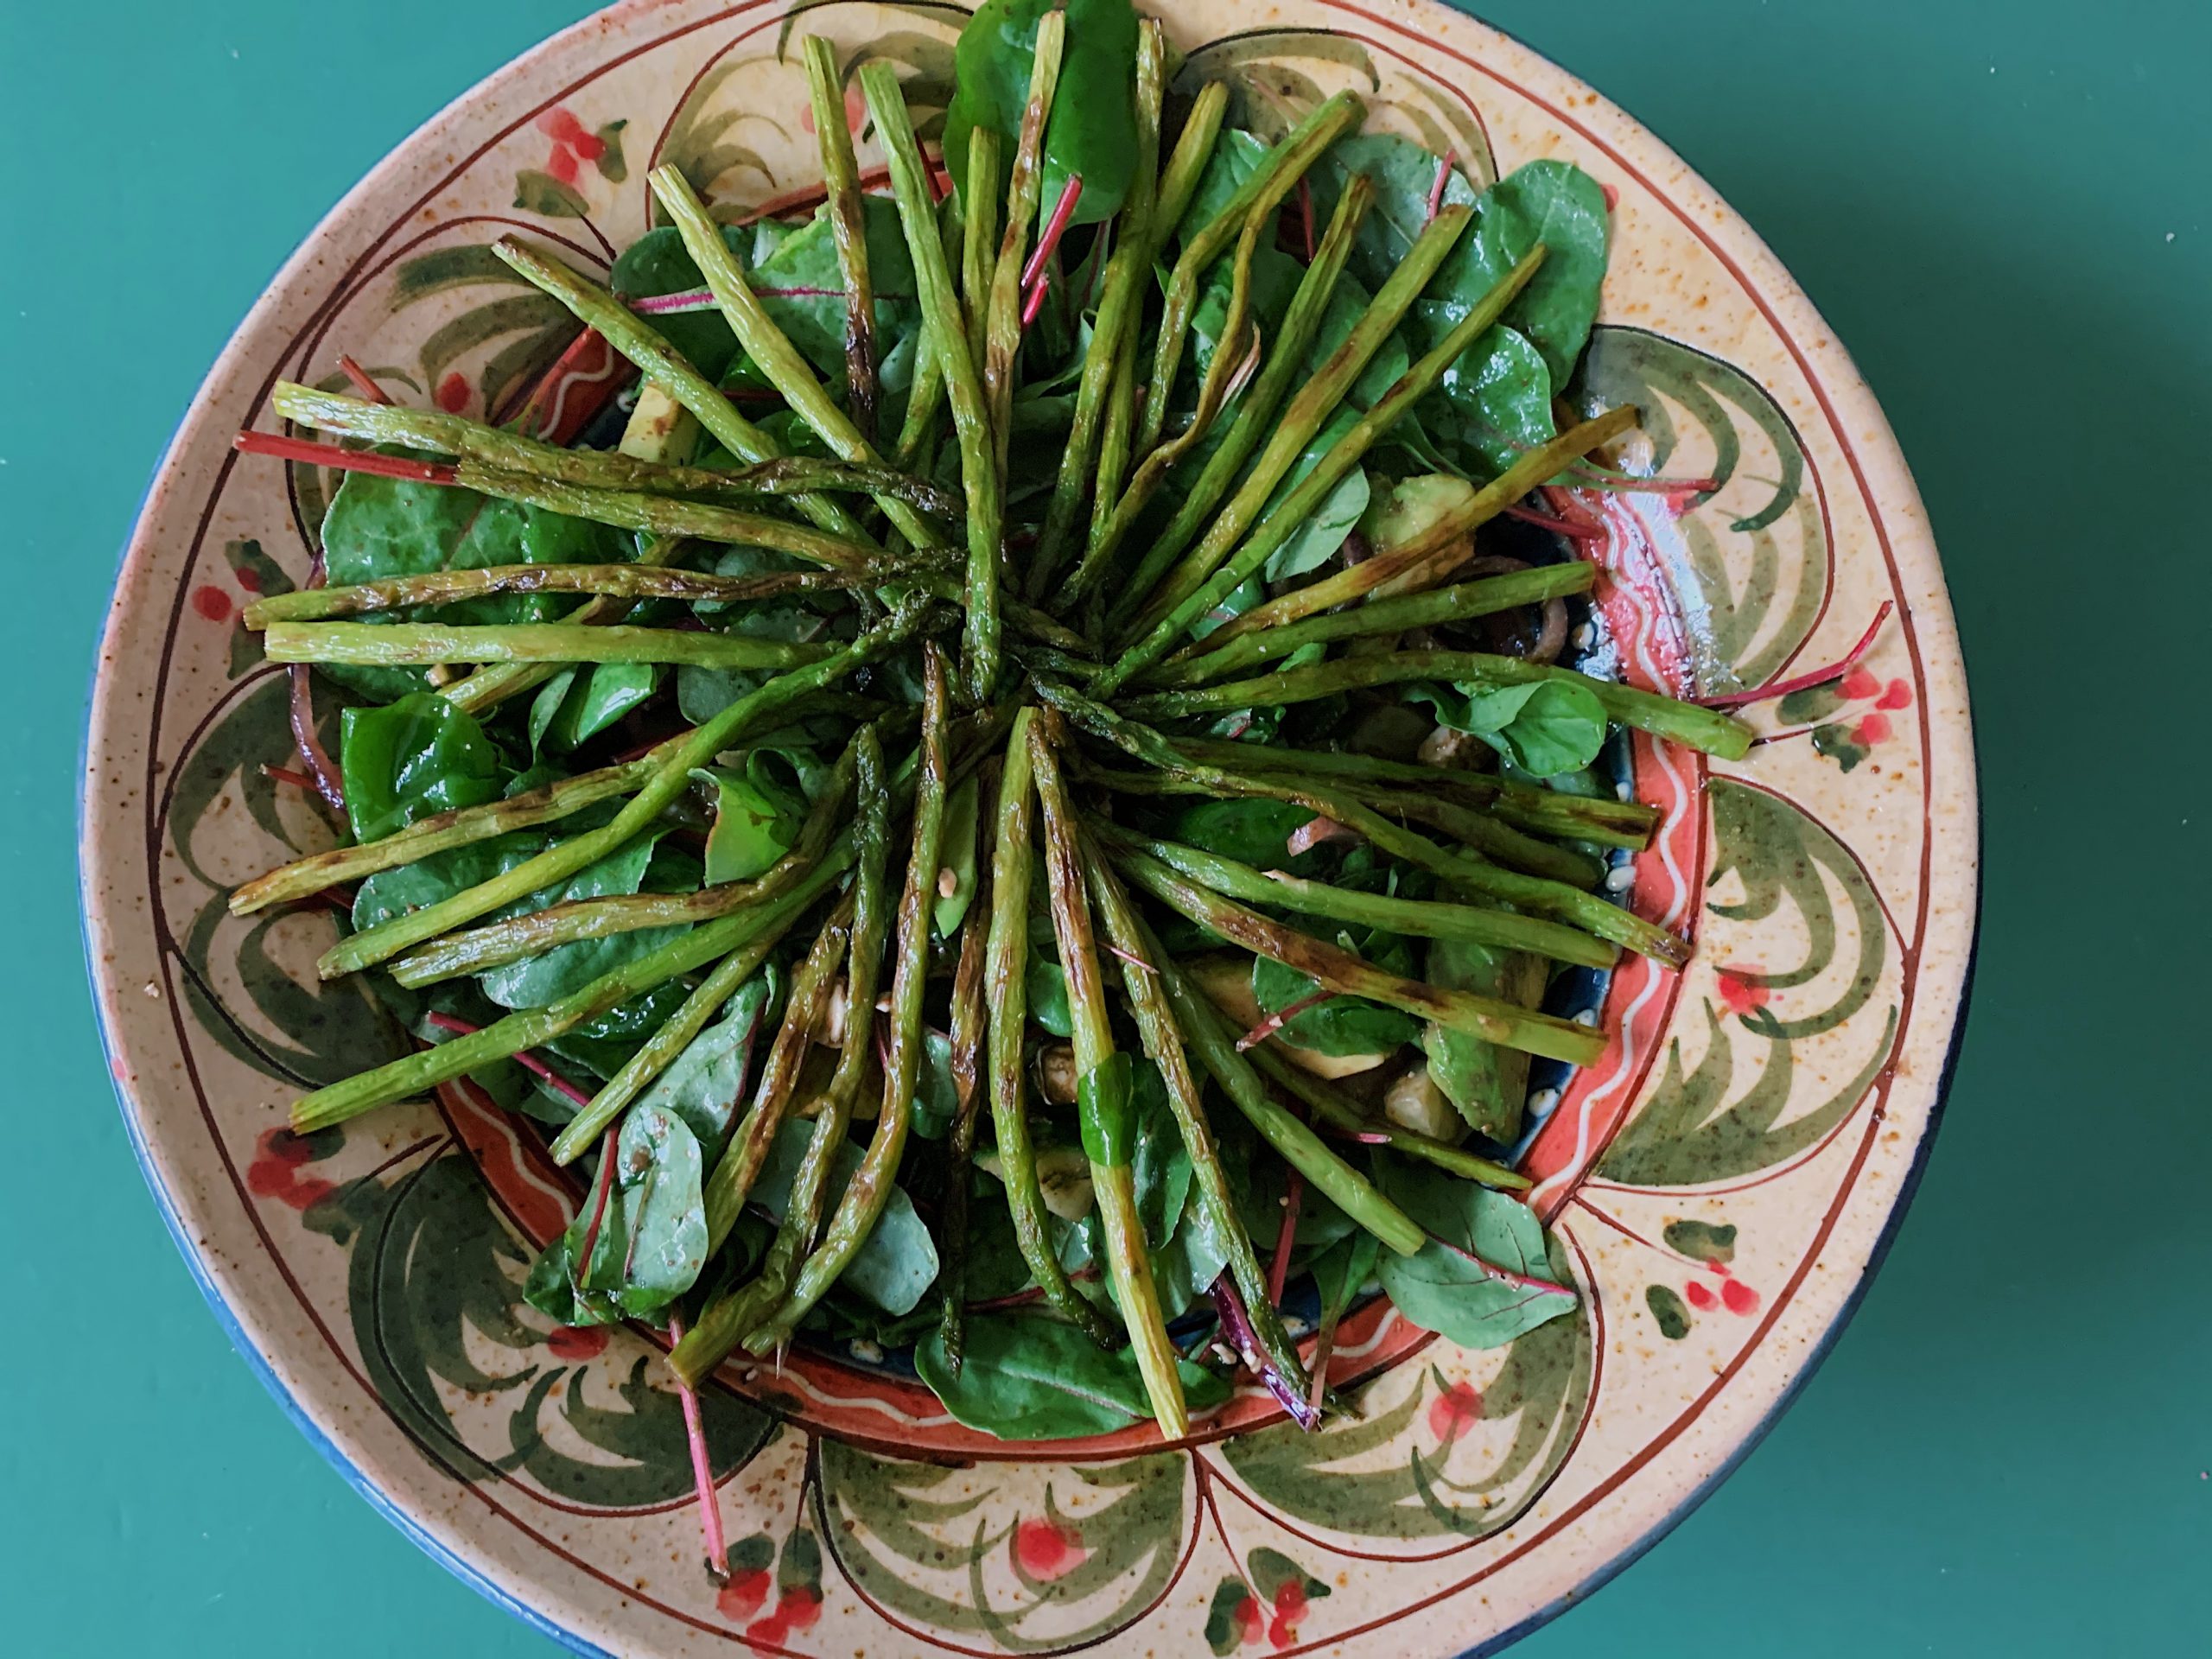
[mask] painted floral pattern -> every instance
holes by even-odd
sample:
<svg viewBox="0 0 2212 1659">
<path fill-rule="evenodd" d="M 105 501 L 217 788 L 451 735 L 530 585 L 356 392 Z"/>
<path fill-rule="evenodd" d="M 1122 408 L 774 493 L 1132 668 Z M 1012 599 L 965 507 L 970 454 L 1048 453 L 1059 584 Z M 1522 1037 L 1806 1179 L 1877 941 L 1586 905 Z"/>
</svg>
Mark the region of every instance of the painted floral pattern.
<svg viewBox="0 0 2212 1659">
<path fill-rule="evenodd" d="M 1352 1409 L 1305 1435 L 1248 1388 L 1212 1439 L 1011 1450 L 971 1444 L 899 1370 L 817 1355 L 728 1370 L 703 1393 L 710 1456 L 734 1540 L 721 1579 L 699 1564 L 677 1402 L 644 1330 L 552 1326 L 521 1299 L 521 1272 L 576 1200 L 526 1129 L 462 1092 L 346 1134 L 299 1137 L 273 1127 L 270 1103 L 397 1051 L 406 1034 L 372 999 L 305 972 L 330 925 L 313 911 L 232 918 L 230 885 L 329 833 L 284 772 L 292 717 L 284 681 L 237 621 L 245 601 L 304 579 L 330 480 L 299 467 L 283 493 L 207 463 L 208 428 L 141 539 L 111 680 L 175 657 L 154 721 L 127 726 L 111 690 L 97 739 L 99 811 L 92 859 L 118 892 L 158 896 L 136 932 L 109 927 L 108 1015 L 149 1141 L 249 1318 L 378 1483 L 529 1601 L 638 1651 L 1273 1652 L 1455 1653 L 1573 1592 L 1702 1477 L 1675 1440 L 1700 1419 L 1741 1439 L 1837 1307 L 1840 1289 L 1803 1290 L 1816 1258 L 1863 1259 L 1926 1116 L 1961 925 L 1930 921 L 1937 737 L 1930 680 L 1956 668 L 1907 626 L 1915 595 L 1885 554 L 1888 524 L 1829 398 L 1859 395 L 1794 344 L 1799 321 L 1738 232 L 1694 224 L 1691 190 L 1578 86 L 1464 18 L 1380 21 L 1332 0 L 1287 0 L 1255 16 L 1204 3 L 1173 16 L 1185 76 L 1228 79 L 1240 121 L 1272 131 L 1339 87 L 1360 92 L 1374 125 L 1413 136 L 1483 178 L 1562 144 L 1605 182 L 1625 257 L 1576 397 L 1644 410 L 1630 470 L 1713 480 L 1670 493 L 1573 490 L 1556 504 L 1601 568 L 1603 610 L 1629 677 L 1710 696 L 1776 683 L 1837 656 L 1880 601 L 1909 607 L 1850 667 L 1761 709 L 1763 742 L 1742 766 L 1662 775 L 1637 755 L 1638 791 L 1669 804 L 1669 833 L 1634 868 L 1634 902 L 1696 935 L 1700 957 L 1681 978 L 1616 974 L 1606 1010 L 1622 1040 L 1560 1097 L 1526 1154 L 1586 1307 L 1497 1351 L 1467 1354 L 1411 1330 L 1371 1299 L 1344 1322 L 1332 1373 Z M 248 336 L 253 368 L 321 378 L 342 342 L 396 395 L 573 440 L 625 387 L 628 366 L 488 253 L 500 233 L 543 236 L 596 272 L 648 223 L 644 172 L 672 162 L 730 218 L 801 200 L 816 168 L 796 42 L 829 35 L 842 66 L 892 56 L 925 111 L 949 98 L 957 8 L 929 1 L 712 9 L 684 1 L 614 13 L 623 65 L 598 37 L 553 48 L 499 118 L 465 113 L 437 143 L 474 160 L 421 214 L 396 197 L 362 207 L 346 259 L 289 275 L 285 301 Z M 191 538 L 211 489 L 214 538 Z M 1895 1090 L 1909 1046 L 1923 1080 Z"/>
</svg>

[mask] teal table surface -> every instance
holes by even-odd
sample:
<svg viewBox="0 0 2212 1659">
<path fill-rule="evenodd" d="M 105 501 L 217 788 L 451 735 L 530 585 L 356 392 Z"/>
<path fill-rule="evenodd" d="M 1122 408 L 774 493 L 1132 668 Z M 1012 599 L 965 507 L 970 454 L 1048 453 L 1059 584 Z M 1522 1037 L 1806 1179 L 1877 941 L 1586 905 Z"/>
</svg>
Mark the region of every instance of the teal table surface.
<svg viewBox="0 0 2212 1659">
<path fill-rule="evenodd" d="M 2197 506 L 2212 417 L 2212 125 L 2204 118 L 2212 10 L 2203 1 L 1681 0 L 1662 8 L 1495 0 L 1491 18 L 1589 79 L 1675 144 L 1766 237 L 1834 324 L 1883 399 L 1929 502 L 1963 629 L 1983 764 L 1986 880 L 1979 982 L 1948 1114 L 1914 1210 L 1859 1319 L 1795 1408 L 1736 1476 L 1624 1577 L 1518 1649 L 1530 1657 L 2185 1653 L 2211 1647 L 2211 1129 L 2202 1049 L 2209 796 L 2201 675 L 2212 553 Z M 580 10 L 573 0 L 391 0 L 347 6 L 272 0 L 0 3 L 0 515 L 8 577 L 0 963 L 13 1172 L 1 1210 L 18 1314 L 0 1361 L 0 1649 L 27 1655 L 539 1654 L 550 1648 L 418 1554 L 315 1454 L 226 1344 L 158 1219 L 121 1131 L 84 986 L 74 865 L 77 780 L 89 671 L 118 554 L 168 434 L 236 321 L 318 215 L 418 121 Z"/>
</svg>

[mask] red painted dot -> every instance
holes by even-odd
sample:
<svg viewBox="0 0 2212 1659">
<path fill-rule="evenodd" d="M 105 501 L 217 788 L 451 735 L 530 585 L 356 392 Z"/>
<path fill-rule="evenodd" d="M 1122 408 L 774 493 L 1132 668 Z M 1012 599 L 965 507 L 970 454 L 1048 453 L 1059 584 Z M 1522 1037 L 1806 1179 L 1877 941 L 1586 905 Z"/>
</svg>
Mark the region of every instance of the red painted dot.
<svg viewBox="0 0 2212 1659">
<path fill-rule="evenodd" d="M 285 1166 L 297 1166 L 311 1160 L 315 1154 L 308 1139 L 296 1135 L 283 1126 L 276 1126 L 264 1131 L 257 1140 L 257 1151 L 264 1157 Z"/>
<path fill-rule="evenodd" d="M 575 1327 L 561 1326 L 550 1332 L 546 1340 L 547 1348 L 556 1358 L 573 1363 L 589 1360 L 603 1351 L 608 1344 L 608 1333 L 603 1329 L 594 1327 Z"/>
<path fill-rule="evenodd" d="M 1617 211 L 1618 200 L 1618 190 L 1610 183 L 1601 186 L 1606 208 L 1609 213 Z"/>
<path fill-rule="evenodd" d="M 208 620 L 220 622 L 229 619 L 232 610 L 232 602 L 228 594 L 222 589 L 211 584 L 204 584 L 193 590 L 191 603 L 197 613 Z"/>
<path fill-rule="evenodd" d="M 1711 1311 L 1716 1305 L 1716 1300 L 1712 1291 L 1701 1282 L 1694 1281 L 1684 1287 L 1684 1294 L 1693 1306 L 1701 1311 Z"/>
<path fill-rule="evenodd" d="M 539 130 L 558 141 L 571 142 L 588 136 L 579 119 L 565 107 L 556 107 L 540 115 L 535 124 Z"/>
<path fill-rule="evenodd" d="M 239 586 L 248 593 L 259 594 L 262 590 L 262 582 L 259 574 L 250 567 L 242 567 L 234 569 L 234 577 Z"/>
<path fill-rule="evenodd" d="M 1902 678 L 1891 680 L 1875 706 L 1881 710 L 1899 710 L 1910 706 L 1914 699 L 1911 689 Z"/>
<path fill-rule="evenodd" d="M 1722 1286 L 1721 1299 L 1730 1313 L 1747 1316 L 1758 1306 L 1760 1300 L 1758 1294 L 1739 1280 L 1731 1279 Z"/>
<path fill-rule="evenodd" d="M 566 144 L 556 144 L 550 154 L 545 170 L 562 185 L 574 187 L 580 175 L 580 167 L 576 153 Z"/>
<path fill-rule="evenodd" d="M 1886 715 L 1879 713 L 1866 715 L 1856 724 L 1852 734 L 1855 741 L 1864 747 L 1870 747 L 1886 741 L 1891 734 L 1891 725 Z"/>
<path fill-rule="evenodd" d="M 1864 668 L 1853 670 L 1844 677 L 1840 687 L 1843 696 L 1854 701 L 1872 697 L 1880 690 L 1882 683 L 1878 676 Z"/>
<path fill-rule="evenodd" d="M 470 396 L 470 389 L 465 378 L 457 371 L 444 377 L 436 388 L 435 399 L 440 408 L 450 413 L 458 413 L 467 407 Z"/>
<path fill-rule="evenodd" d="M 765 1603 L 772 1582 L 771 1574 L 765 1569 L 735 1574 L 721 1588 L 717 1597 L 717 1608 L 721 1614 L 734 1622 L 742 1622 L 752 1618 Z"/>
<path fill-rule="evenodd" d="M 779 1604 L 778 1616 L 783 1619 L 788 1630 L 804 1630 L 811 1627 L 818 1619 L 823 1599 L 819 1592 L 804 1586 L 797 1586 L 783 1593 Z"/>
</svg>

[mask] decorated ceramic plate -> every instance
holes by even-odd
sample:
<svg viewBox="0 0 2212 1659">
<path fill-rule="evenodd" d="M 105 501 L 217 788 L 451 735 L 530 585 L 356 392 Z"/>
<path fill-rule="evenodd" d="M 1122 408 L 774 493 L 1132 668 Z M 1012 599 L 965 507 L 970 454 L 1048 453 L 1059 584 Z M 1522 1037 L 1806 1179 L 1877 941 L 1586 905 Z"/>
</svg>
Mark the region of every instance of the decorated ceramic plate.
<svg viewBox="0 0 2212 1659">
<path fill-rule="evenodd" d="M 1082 1440 L 1005 1441 L 956 1421 L 902 1354 L 864 1340 L 801 1340 L 777 1358 L 726 1362 L 701 1391 L 708 1471 L 729 1533 L 727 1577 L 702 1573 L 682 1408 L 649 1324 L 556 1324 L 524 1294 L 530 1262 L 571 1224 L 585 1192 L 531 1123 L 461 1088 L 303 1136 L 284 1130 L 284 1103 L 407 1050 L 407 1033 L 373 991 L 315 976 L 338 918 L 313 905 L 234 915 L 228 897 L 248 877 L 331 843 L 330 824 L 284 777 L 292 702 L 243 607 L 308 579 L 331 475 L 240 458 L 232 435 L 272 426 L 272 388 L 327 377 L 345 351 L 416 406 L 496 419 L 526 396 L 543 428 L 579 432 L 627 376 L 606 344 L 490 253 L 511 232 L 596 276 L 651 223 L 648 170 L 670 162 L 734 219 L 806 202 L 820 173 L 801 44 L 821 35 L 842 67 L 888 60 L 917 108 L 946 103 L 964 10 L 933 0 L 633 0 L 574 27 L 490 79 L 404 143 L 316 228 L 237 333 L 174 442 L 127 550 L 100 660 L 85 791 L 84 902 L 111 1066 L 146 1173 L 213 1306 L 304 1430 L 397 1524 L 482 1591 L 579 1651 L 636 1653 L 1488 1653 L 1587 1592 L 1657 1538 L 1755 1443 L 1836 1335 L 1878 1263 L 1928 1150 L 1971 963 L 1978 814 L 1966 689 L 1939 565 L 1911 480 L 1874 400 L 1805 297 L 1750 229 L 1655 138 L 1573 77 L 1475 20 L 1417 0 L 1192 0 L 1165 13 L 1178 86 L 1224 83 L 1232 124 L 1273 139 L 1338 92 L 1357 94 L 1366 128 L 1448 157 L 1474 191 L 1533 160 L 1573 162 L 1602 188 L 1613 251 L 1573 398 L 1639 409 L 1616 467 L 1691 481 L 1675 490 L 1560 484 L 1537 518 L 1599 573 L 1585 625 L 1623 680 L 1688 699 L 1736 698 L 1756 740 L 1733 760 L 1639 739 L 1618 751 L 1619 779 L 1662 813 L 1656 835 L 1605 883 L 1631 910 L 1694 944 L 1678 974 L 1633 956 L 1590 988 L 1604 1052 L 1529 1099 L 1530 1128 L 1510 1149 L 1574 1306 L 1497 1345 L 1466 1347 L 1414 1325 L 1383 1295 L 1355 1298 L 1324 1360 L 1344 1407 L 1309 1432 L 1249 1378 L 1172 1442 L 1148 1422 Z M 863 167 L 880 160 L 854 102 Z"/>
</svg>

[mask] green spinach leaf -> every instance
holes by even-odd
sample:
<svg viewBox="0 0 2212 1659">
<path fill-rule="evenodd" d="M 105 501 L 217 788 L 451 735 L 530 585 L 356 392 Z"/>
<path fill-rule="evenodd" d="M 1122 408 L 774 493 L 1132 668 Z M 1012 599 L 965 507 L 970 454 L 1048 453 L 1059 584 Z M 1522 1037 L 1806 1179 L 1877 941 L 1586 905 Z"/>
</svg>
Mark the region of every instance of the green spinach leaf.
<svg viewBox="0 0 2212 1659">
<path fill-rule="evenodd" d="M 1540 242 L 1548 250 L 1544 262 L 1509 308 L 1504 319 L 1539 349 L 1554 385 L 1564 386 L 1585 346 L 1596 316 L 1609 253 L 1610 220 L 1602 186 L 1571 162 L 1541 158 L 1523 164 L 1482 193 L 1476 223 L 1447 265 L 1459 289 L 1480 293 L 1502 278 Z"/>
<path fill-rule="evenodd" d="M 748 768 L 743 772 L 727 768 L 701 768 L 691 775 L 715 791 L 715 823 L 708 839 L 704 877 L 709 885 L 749 880 L 762 874 L 796 844 L 804 817 L 804 802 L 792 799 Z"/>
<path fill-rule="evenodd" d="M 1277 1029 L 1280 1039 L 1291 1046 L 1336 1058 L 1387 1052 L 1420 1035 L 1421 1023 L 1407 1014 L 1357 996 L 1337 995 L 1303 1009 Z M 1317 981 L 1279 963 L 1262 957 L 1255 958 L 1252 985 L 1262 1011 L 1270 1015 L 1311 998 L 1319 988 Z"/>
<path fill-rule="evenodd" d="M 1495 1280 L 1459 1251 L 1468 1251 L 1513 1273 L 1560 1286 L 1572 1282 L 1551 1255 L 1543 1229 L 1526 1204 L 1424 1165 L 1379 1154 L 1376 1165 L 1384 1192 L 1434 1236 L 1412 1258 L 1384 1252 L 1376 1269 L 1400 1313 L 1413 1323 L 1471 1349 L 1498 1346 L 1575 1308 L 1577 1300 Z"/>
<path fill-rule="evenodd" d="M 888 1314 L 899 1318 L 914 1311 L 938 1273 L 939 1259 L 930 1233 L 903 1186 L 893 1185 L 880 1221 L 839 1281 L 840 1287 L 856 1293 Z M 811 1121 L 793 1118 L 782 1125 L 749 1201 L 780 1219 L 814 1128 Z M 833 1160 L 824 1196 L 824 1214 L 831 1214 L 862 1160 L 862 1150 L 848 1140 Z"/>
<path fill-rule="evenodd" d="M 968 1320 L 964 1362 L 957 1376 L 947 1364 L 941 1330 L 933 1329 L 915 1351 L 915 1368 L 957 1421 L 1007 1440 L 1046 1440 L 1109 1433 L 1151 1419 L 1151 1408 L 1133 1353 L 1127 1349 L 1108 1353 L 1072 1326 L 1036 1315 L 987 1315 Z M 1186 1402 L 1194 1415 L 1217 1408 L 1229 1398 L 1229 1386 L 1213 1373 L 1185 1361 L 1178 1366 Z"/>
<path fill-rule="evenodd" d="M 1408 700 L 1431 705 L 1441 724 L 1482 737 L 1518 767 L 1538 779 L 1579 772 L 1591 764 L 1603 747 L 1609 725 L 1604 706 L 1587 687 L 1566 681 L 1548 680 L 1503 687 L 1420 685 L 1408 691 Z"/>
<path fill-rule="evenodd" d="M 1319 849 L 1291 856 L 1287 845 L 1290 836 L 1313 819 L 1312 811 L 1288 803 L 1254 798 L 1201 801 L 1180 810 L 1173 822 L 1170 838 L 1262 870 L 1281 869 L 1297 875 L 1315 874 L 1325 861 Z"/>
<path fill-rule="evenodd" d="M 1406 138 L 1384 133 L 1356 133 L 1337 140 L 1320 158 L 1312 175 L 1316 218 L 1325 224 L 1332 214 L 1344 189 L 1353 176 L 1366 176 L 1374 190 L 1373 202 L 1356 233 L 1347 270 L 1370 291 L 1380 288 L 1397 268 L 1430 219 L 1429 205 L 1442 158 Z M 1447 175 L 1441 201 L 1455 205 L 1473 204 L 1478 195 L 1465 176 L 1454 168 Z"/>
<path fill-rule="evenodd" d="M 478 984 L 493 1001 L 509 1008 L 543 1007 L 622 964 L 650 952 L 680 932 L 684 925 L 643 929 L 596 939 L 580 939 L 479 975 Z M 493 920 L 530 913 L 554 904 L 639 893 L 662 831 L 648 831 L 581 871 L 558 889 L 543 890 L 493 915 Z"/>
<path fill-rule="evenodd" d="M 348 708 L 341 719 L 340 770 L 351 828 L 358 842 L 378 840 L 424 817 L 497 799 L 512 770 L 476 720 L 448 700 L 429 693 L 414 693 L 379 708 Z"/>
<path fill-rule="evenodd" d="M 1065 1039 L 1072 1036 L 1072 1024 L 1065 972 L 1058 962 L 1033 950 L 1027 961 L 1025 977 L 1029 1018 L 1050 1034 Z"/>
<path fill-rule="evenodd" d="M 962 32 L 956 50 L 957 91 L 947 116 L 944 143 L 948 168 L 957 189 L 965 189 L 969 139 L 979 126 L 999 133 L 1010 165 L 1026 107 L 1039 22 L 1047 10 L 1065 10 L 1067 20 L 1063 60 L 1045 133 L 1041 206 L 1048 213 L 1071 175 L 1081 175 L 1084 189 L 1072 218 L 1075 223 L 1097 223 L 1119 212 L 1129 189 L 1135 151 L 1135 78 L 1138 21 L 1130 0 L 984 0 Z"/>
<path fill-rule="evenodd" d="M 664 670 L 652 664 L 603 664 L 568 669 L 546 683 L 532 702 L 527 725 L 534 753 L 570 751 L 649 700 L 658 690 Z"/>
<path fill-rule="evenodd" d="M 703 1147 L 720 1148 L 750 1081 L 751 1062 L 776 991 L 772 973 L 764 972 L 744 982 L 724 1006 L 721 1018 L 698 1033 L 638 1101 L 638 1107 L 665 1110 L 681 1118 Z"/>
</svg>

